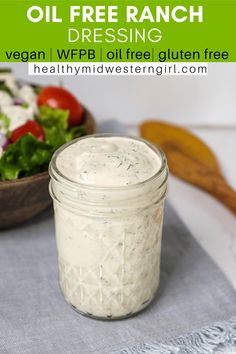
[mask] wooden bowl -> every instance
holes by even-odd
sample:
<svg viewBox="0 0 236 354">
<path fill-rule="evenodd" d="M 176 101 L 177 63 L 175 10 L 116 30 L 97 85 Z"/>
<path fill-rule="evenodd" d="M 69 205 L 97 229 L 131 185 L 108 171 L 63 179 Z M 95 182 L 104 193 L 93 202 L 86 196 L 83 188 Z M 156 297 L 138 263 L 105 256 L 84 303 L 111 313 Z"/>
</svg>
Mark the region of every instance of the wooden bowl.
<svg viewBox="0 0 236 354">
<path fill-rule="evenodd" d="M 48 187 L 50 178 L 48 172 L 44 172 L 35 175 L 10 181 L 0 181 L 0 229 L 13 227 L 30 219 L 38 214 L 50 206 L 52 202 L 49 194 Z M 85 110 L 84 124 L 86 128 L 87 133 L 91 134 L 95 132 L 96 126 L 95 119 L 89 111 Z"/>
</svg>

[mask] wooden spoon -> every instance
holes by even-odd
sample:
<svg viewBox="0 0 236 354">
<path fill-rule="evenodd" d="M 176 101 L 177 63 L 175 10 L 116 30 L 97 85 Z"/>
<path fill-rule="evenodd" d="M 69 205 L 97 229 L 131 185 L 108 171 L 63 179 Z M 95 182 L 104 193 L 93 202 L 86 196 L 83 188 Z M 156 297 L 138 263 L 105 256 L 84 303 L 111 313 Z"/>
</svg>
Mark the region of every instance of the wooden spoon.
<svg viewBox="0 0 236 354">
<path fill-rule="evenodd" d="M 216 198 L 221 202 L 236 215 L 236 192 L 228 184 L 224 177 L 214 154 L 207 145 L 196 136 L 187 130 L 174 125 L 165 123 L 160 121 L 147 121 L 141 124 L 140 129 L 141 136 L 145 139 L 155 144 L 159 145 L 166 155 L 171 173 L 188 182 L 204 190 Z"/>
</svg>

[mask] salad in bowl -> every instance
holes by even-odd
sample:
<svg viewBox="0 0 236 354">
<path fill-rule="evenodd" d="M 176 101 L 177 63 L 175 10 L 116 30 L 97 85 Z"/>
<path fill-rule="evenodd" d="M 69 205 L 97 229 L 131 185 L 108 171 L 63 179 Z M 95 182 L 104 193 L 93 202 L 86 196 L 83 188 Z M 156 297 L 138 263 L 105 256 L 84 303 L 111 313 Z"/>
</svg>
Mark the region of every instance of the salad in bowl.
<svg viewBox="0 0 236 354">
<path fill-rule="evenodd" d="M 34 85 L 19 82 L 10 70 L 0 70 L 0 182 L 14 180 L 33 175 L 47 170 L 51 157 L 55 150 L 63 144 L 75 138 L 86 134 L 86 111 L 74 95 L 64 88 L 55 86 L 41 87 Z"/>
<path fill-rule="evenodd" d="M 48 186 L 49 181 L 48 166 L 54 151 L 63 144 L 82 135 L 94 133 L 95 127 L 95 121 L 91 113 L 85 109 L 72 93 L 62 87 L 51 86 L 43 87 L 21 82 L 8 70 L 0 70 L 0 229 L 13 227 L 30 219 L 44 210 L 51 205 L 51 199 L 49 195 Z"/>
</svg>

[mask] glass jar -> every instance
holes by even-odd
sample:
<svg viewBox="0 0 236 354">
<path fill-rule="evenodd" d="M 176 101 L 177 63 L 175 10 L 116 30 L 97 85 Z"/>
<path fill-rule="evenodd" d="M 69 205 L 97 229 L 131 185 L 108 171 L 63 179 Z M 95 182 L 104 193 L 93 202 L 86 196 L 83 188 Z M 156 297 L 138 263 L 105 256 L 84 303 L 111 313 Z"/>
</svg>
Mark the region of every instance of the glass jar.
<svg viewBox="0 0 236 354">
<path fill-rule="evenodd" d="M 144 143 L 157 154 L 161 162 L 161 166 L 156 174 L 147 180 L 133 185 L 118 187 L 96 187 L 71 181 L 58 170 L 56 161 L 61 151 L 78 140 L 73 141 L 61 147 L 53 156 L 49 170 L 51 178 L 50 187 L 50 193 L 54 202 L 56 237 L 57 241 L 60 285 L 65 298 L 76 310 L 85 315 L 101 319 L 121 319 L 132 315 L 140 311 L 150 303 L 159 285 L 161 245 L 164 201 L 167 189 L 168 170 L 165 156 L 161 150 L 141 139 L 130 138 Z M 100 138 L 108 135 L 93 135 Z"/>
</svg>

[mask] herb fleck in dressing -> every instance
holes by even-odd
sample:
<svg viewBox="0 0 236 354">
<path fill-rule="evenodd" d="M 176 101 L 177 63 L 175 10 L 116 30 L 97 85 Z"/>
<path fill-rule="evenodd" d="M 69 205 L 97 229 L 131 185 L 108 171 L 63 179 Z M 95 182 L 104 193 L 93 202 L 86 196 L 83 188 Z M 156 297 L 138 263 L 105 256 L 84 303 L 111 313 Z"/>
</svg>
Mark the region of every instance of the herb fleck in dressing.
<svg viewBox="0 0 236 354">
<path fill-rule="evenodd" d="M 143 142 L 121 137 L 98 138 L 91 138 L 82 140 L 76 143 L 71 145 L 61 153 L 57 160 L 57 167 L 62 173 L 73 181 L 88 185 L 104 187 L 116 187 L 136 184 L 145 181 L 156 173 L 160 168 L 161 161 L 155 152 Z"/>
<path fill-rule="evenodd" d="M 60 273 L 60 285 L 67 301 L 83 314 L 101 318 L 124 318 L 139 311 L 150 303 L 159 284 L 161 241 L 164 197 L 166 192 L 167 168 L 164 157 L 158 150 L 142 140 L 126 137 L 97 135 L 81 139 L 59 150 L 52 160 L 50 172 L 52 178 L 51 185 L 51 192 L 54 202 L 56 229 Z"/>
</svg>

